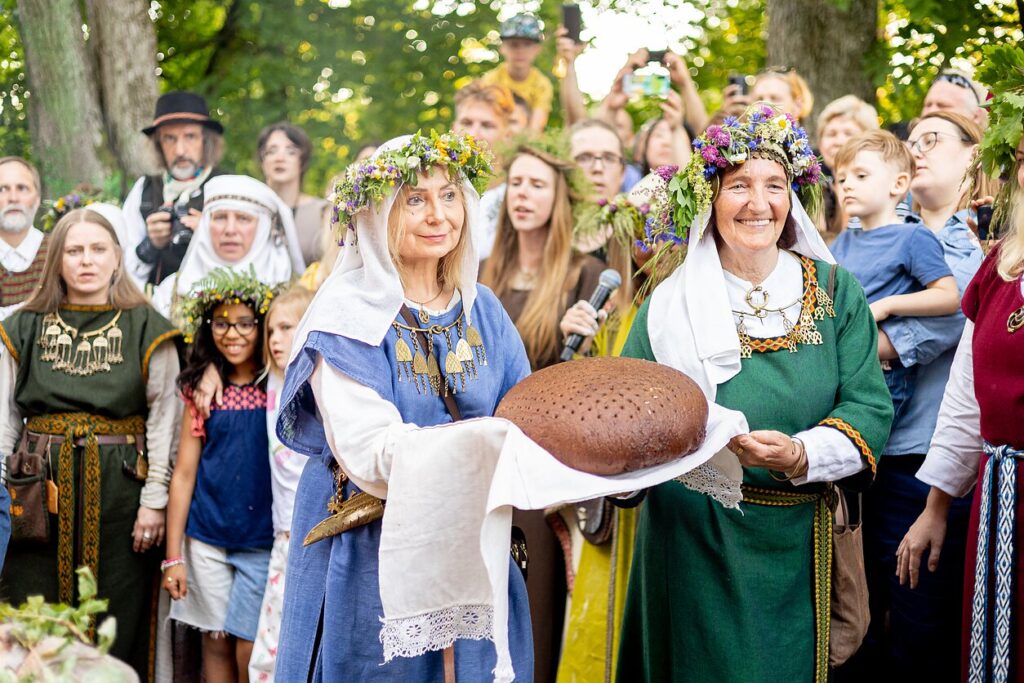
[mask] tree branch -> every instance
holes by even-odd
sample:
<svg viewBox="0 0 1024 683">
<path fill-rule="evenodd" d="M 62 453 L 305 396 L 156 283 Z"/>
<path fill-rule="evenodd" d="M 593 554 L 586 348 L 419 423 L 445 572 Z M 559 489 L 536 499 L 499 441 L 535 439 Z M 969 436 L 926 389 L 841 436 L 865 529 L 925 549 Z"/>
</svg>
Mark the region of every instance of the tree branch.
<svg viewBox="0 0 1024 683">
<path fill-rule="evenodd" d="M 213 49 L 204 71 L 203 78 L 207 78 L 213 74 L 216 64 L 221 53 L 227 50 L 230 44 L 237 35 L 237 25 L 241 10 L 239 0 L 232 0 L 227 10 L 224 23 L 213 42 Z"/>
</svg>

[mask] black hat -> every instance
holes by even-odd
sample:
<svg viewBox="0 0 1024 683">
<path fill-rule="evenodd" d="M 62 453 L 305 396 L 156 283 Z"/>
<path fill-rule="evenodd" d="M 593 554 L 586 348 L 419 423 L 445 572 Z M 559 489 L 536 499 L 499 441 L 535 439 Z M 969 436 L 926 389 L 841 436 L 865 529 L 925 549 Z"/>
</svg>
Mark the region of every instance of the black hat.
<svg viewBox="0 0 1024 683">
<path fill-rule="evenodd" d="M 210 118 L 207 103 L 200 95 L 194 93 L 182 91 L 174 91 L 163 94 L 159 97 L 156 104 L 153 124 L 141 131 L 148 136 L 152 135 L 161 125 L 173 123 L 198 123 L 218 133 L 223 133 L 223 126 L 217 121 Z"/>
</svg>

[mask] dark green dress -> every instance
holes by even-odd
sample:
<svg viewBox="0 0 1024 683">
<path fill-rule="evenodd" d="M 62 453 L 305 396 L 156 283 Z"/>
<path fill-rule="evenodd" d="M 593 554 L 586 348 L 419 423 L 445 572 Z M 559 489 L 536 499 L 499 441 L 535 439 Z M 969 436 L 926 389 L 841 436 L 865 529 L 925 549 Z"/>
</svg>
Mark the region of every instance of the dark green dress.
<svg viewBox="0 0 1024 683">
<path fill-rule="evenodd" d="M 117 637 L 110 653 L 132 665 L 143 680 L 151 679 L 156 630 L 156 604 L 160 550 L 134 553 L 132 534 L 144 481 L 133 475 L 144 444 L 99 444 L 99 496 L 98 539 L 88 537 L 90 507 L 85 495 L 88 459 L 85 446 L 75 445 L 72 454 L 73 470 L 68 470 L 74 511 L 71 535 L 61 538 L 59 515 L 50 514 L 50 539 L 47 545 L 11 544 L 0 582 L 3 599 L 17 605 L 31 595 L 41 594 L 49 602 L 68 598 L 66 587 L 76 594 L 77 580 L 68 584 L 66 568 L 58 567 L 62 546 L 72 559 L 71 570 L 87 563 L 91 554 L 97 557 L 98 598 L 109 599 L 109 614 L 117 619 Z M 74 420 L 76 436 L 103 432 L 103 424 L 144 424 L 148 411 L 146 391 L 150 357 L 160 344 L 179 335 L 169 322 L 148 305 L 123 310 L 115 325 L 120 331 L 121 362 L 110 364 L 110 370 L 81 376 L 54 369 L 53 363 L 42 359 L 43 349 L 38 341 L 46 331 L 43 313 L 20 311 L 0 324 L 0 337 L 17 364 L 15 401 L 31 432 L 41 431 L 41 425 L 50 425 L 49 433 L 68 433 L 57 425 L 68 421 L 53 415 L 79 414 Z M 65 306 L 58 311 L 63 321 L 83 334 L 106 326 L 118 313 L 109 306 Z M 60 444 L 49 446 L 51 479 L 60 483 Z"/>
<path fill-rule="evenodd" d="M 830 515 L 823 503 L 824 484 L 795 485 L 774 480 L 763 468 L 744 468 L 744 501 L 738 511 L 724 508 L 709 497 L 671 481 L 650 490 L 641 510 L 621 638 L 617 677 L 619 681 L 753 682 L 770 681 L 810 681 L 827 676 L 827 598 L 829 589 L 827 555 Z M 716 403 L 745 414 L 751 430 L 776 430 L 790 435 L 823 424 L 846 433 L 871 468 L 887 438 L 893 411 L 877 357 L 877 331 L 862 290 L 849 272 L 837 271 L 834 295 L 835 317 L 825 316 L 815 324 L 823 339 L 820 345 L 799 344 L 795 353 L 769 341 L 742 362 L 742 371 L 718 388 Z M 642 306 L 622 355 L 656 361 L 649 340 L 648 306 Z M 804 274 L 825 288 L 830 265 L 804 260 Z"/>
</svg>

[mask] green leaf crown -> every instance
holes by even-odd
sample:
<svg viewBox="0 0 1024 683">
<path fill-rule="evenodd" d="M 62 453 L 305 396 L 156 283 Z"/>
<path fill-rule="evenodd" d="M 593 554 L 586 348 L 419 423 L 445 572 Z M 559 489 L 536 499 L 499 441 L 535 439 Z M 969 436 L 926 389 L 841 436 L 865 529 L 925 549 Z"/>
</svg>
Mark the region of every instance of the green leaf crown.
<svg viewBox="0 0 1024 683">
<path fill-rule="evenodd" d="M 1016 167 L 1016 151 L 1024 131 L 1024 50 L 1014 44 L 1000 43 L 986 46 L 983 50 L 983 59 L 976 76 L 995 94 L 986 102 L 989 112 L 989 121 L 981 142 L 979 153 L 969 174 L 973 176 L 980 166 L 984 173 L 997 178 L 1008 178 Z M 1008 207 L 1008 200 L 1015 181 L 1009 178 L 1003 185 L 996 199 L 993 223 L 999 224 Z"/>
<path fill-rule="evenodd" d="M 251 263 L 247 271 L 235 270 L 225 267 L 215 269 L 202 279 L 194 284 L 188 296 L 179 301 L 175 317 L 179 320 L 186 342 L 190 344 L 206 317 L 215 306 L 225 303 L 242 303 L 249 304 L 260 318 L 266 314 L 277 289 L 269 286 L 259 280 L 254 267 Z"/>
<path fill-rule="evenodd" d="M 340 223 L 343 229 L 354 228 L 355 215 L 372 204 L 377 205 L 397 186 L 404 183 L 415 184 L 418 173 L 433 167 L 441 167 L 450 178 L 464 177 L 479 194 L 483 192 L 492 173 L 492 161 L 490 153 L 480 147 L 472 136 L 450 133 L 438 134 L 432 131 L 428 138 L 417 131 L 406 144 L 399 148 L 382 152 L 372 158 L 350 165 L 346 171 L 344 179 L 336 186 L 334 196 L 335 213 L 333 222 Z"/>
</svg>

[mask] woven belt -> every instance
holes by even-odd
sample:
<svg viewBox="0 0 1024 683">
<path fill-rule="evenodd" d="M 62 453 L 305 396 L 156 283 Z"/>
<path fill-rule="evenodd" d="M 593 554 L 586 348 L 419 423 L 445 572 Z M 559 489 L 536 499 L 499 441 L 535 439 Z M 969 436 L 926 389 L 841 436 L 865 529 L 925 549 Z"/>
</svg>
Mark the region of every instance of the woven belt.
<svg viewBox="0 0 1024 683">
<path fill-rule="evenodd" d="M 815 681 L 823 683 L 829 679 L 829 649 L 831 606 L 831 583 L 834 521 L 833 516 L 833 498 L 830 491 L 807 493 L 742 485 L 743 502 L 766 506 L 785 507 L 815 503 L 814 533 L 813 540 L 816 644 L 815 653 Z"/>
<path fill-rule="evenodd" d="M 1014 544 L 1016 520 L 1016 466 L 1018 461 L 1024 461 L 1024 451 L 1014 449 L 1006 445 L 994 446 L 986 442 L 983 450 L 990 456 L 983 473 L 973 599 L 971 612 L 970 660 L 968 678 L 969 683 L 988 681 L 999 683 L 1008 681 L 1011 655 L 1011 637 L 1012 605 L 1014 589 Z M 995 571 L 993 596 L 989 597 L 990 575 Z M 992 552 L 993 560 L 990 566 L 990 546 L 994 546 Z M 992 628 L 988 627 L 991 610 Z M 986 670 L 990 663 L 991 671 Z"/>
<path fill-rule="evenodd" d="M 82 470 L 83 489 L 81 562 L 87 565 L 98 580 L 101 473 L 98 448 L 101 443 L 110 443 L 107 439 L 115 436 L 120 440 L 113 443 L 129 443 L 128 437 L 135 441 L 135 435 L 145 432 L 145 420 L 141 415 L 122 419 L 110 419 L 86 413 L 59 413 L 30 417 L 25 427 L 32 433 L 52 436 L 54 444 L 59 443 L 57 475 L 58 498 L 58 596 L 61 602 L 71 604 L 73 596 L 74 574 L 74 525 L 75 521 L 73 449 L 75 445 L 85 446 Z"/>
</svg>

